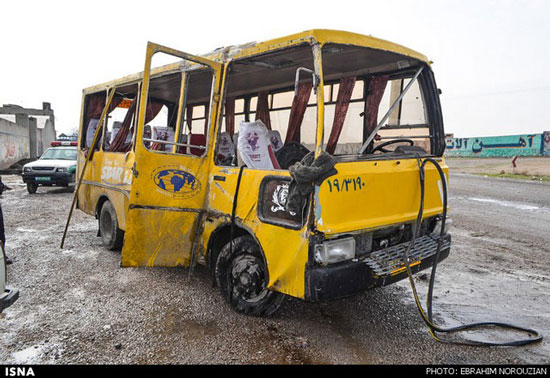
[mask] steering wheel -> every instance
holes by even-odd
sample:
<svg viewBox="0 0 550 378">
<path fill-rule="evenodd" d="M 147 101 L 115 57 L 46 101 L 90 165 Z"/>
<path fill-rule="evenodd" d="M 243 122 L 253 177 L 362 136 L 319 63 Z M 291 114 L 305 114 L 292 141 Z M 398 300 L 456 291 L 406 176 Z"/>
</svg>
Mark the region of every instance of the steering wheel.
<svg viewBox="0 0 550 378">
<path fill-rule="evenodd" d="M 395 152 L 384 148 L 387 146 L 397 143 L 407 143 L 411 146 L 414 146 L 414 141 L 410 139 L 402 138 L 398 139 L 394 139 L 380 144 L 373 148 L 371 152 L 369 153 L 375 153 L 376 151 L 380 151 L 386 153 L 391 152 Z"/>
</svg>

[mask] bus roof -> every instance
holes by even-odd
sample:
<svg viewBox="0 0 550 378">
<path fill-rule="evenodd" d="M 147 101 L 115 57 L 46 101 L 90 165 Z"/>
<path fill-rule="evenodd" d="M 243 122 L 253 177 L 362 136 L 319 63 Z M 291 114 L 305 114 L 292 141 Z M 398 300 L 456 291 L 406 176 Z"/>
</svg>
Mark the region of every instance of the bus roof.
<svg viewBox="0 0 550 378">
<path fill-rule="evenodd" d="M 232 57 L 237 58 L 249 56 L 279 48 L 289 45 L 293 45 L 305 42 L 314 41 L 322 44 L 329 43 L 352 45 L 356 46 L 365 47 L 392 52 L 423 61 L 428 63 L 428 59 L 423 55 L 413 50 L 397 44 L 370 36 L 344 31 L 324 29 L 313 29 L 307 31 L 287 36 L 258 43 L 253 43 L 241 46 L 232 46 L 233 49 L 238 49 Z"/>
<path fill-rule="evenodd" d="M 313 29 L 306 31 L 262 42 L 252 42 L 240 45 L 235 45 L 219 48 L 211 52 L 200 56 L 205 58 L 220 62 L 230 59 L 234 60 L 261 54 L 267 52 L 305 43 L 316 43 L 324 44 L 329 43 L 358 46 L 391 52 L 430 64 L 427 57 L 420 53 L 398 44 L 370 36 L 344 31 L 324 29 Z M 137 82 L 143 77 L 143 71 L 138 73 L 133 74 L 114 80 L 83 89 L 83 93 L 93 93 L 111 87 L 126 83 Z M 180 68 L 180 63 L 172 63 L 152 70 L 152 75 L 163 72 L 175 71 Z"/>
</svg>

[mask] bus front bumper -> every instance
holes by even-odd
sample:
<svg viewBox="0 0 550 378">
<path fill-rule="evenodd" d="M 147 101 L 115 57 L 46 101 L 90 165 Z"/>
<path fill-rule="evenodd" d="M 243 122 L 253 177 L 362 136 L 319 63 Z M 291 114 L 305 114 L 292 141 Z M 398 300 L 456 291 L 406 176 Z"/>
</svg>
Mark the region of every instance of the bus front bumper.
<svg viewBox="0 0 550 378">
<path fill-rule="evenodd" d="M 56 185 L 67 185 L 75 182 L 75 177 L 73 173 L 61 172 L 40 173 L 36 173 L 23 173 L 22 177 L 24 183 L 38 184 L 47 186 Z"/>
<path fill-rule="evenodd" d="M 407 277 L 407 271 L 402 260 L 403 252 L 408 247 L 409 241 L 397 245 L 373 252 L 364 258 L 351 260 L 331 265 L 310 267 L 306 269 L 306 278 L 305 299 L 314 302 L 341 298 L 355 294 L 377 287 L 385 286 L 401 280 Z M 432 266 L 436 257 L 437 243 L 433 236 L 427 235 L 416 239 L 414 247 L 408 253 L 411 272 L 415 273 Z M 451 238 L 450 234 L 445 234 L 439 256 L 438 262 L 447 258 L 450 252 Z"/>
</svg>

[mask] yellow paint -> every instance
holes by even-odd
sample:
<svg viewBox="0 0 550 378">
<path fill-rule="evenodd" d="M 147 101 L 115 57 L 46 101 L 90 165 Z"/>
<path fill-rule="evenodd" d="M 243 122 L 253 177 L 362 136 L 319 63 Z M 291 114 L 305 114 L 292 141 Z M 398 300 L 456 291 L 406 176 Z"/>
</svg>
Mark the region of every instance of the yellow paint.
<svg viewBox="0 0 550 378">
<path fill-rule="evenodd" d="M 78 193 L 78 199 L 79 209 L 91 215 L 95 215 L 96 207 L 99 199 L 103 197 L 108 198 L 115 208 L 119 225 L 121 229 L 126 230 L 126 212 L 132 181 L 131 171 L 134 160 L 134 153 L 131 152 L 127 154 L 115 153 L 101 150 L 96 151 L 86 170 L 81 187 Z M 81 167 L 85 159 L 83 151 L 78 151 L 78 167 Z"/>
<path fill-rule="evenodd" d="M 397 275 L 406 271 L 406 267 L 403 267 L 396 269 L 390 272 L 390 275 L 393 276 Z M 420 264 L 421 262 L 420 260 L 409 264 L 410 269 L 411 268 Z"/>
<path fill-rule="evenodd" d="M 214 84 L 215 90 L 209 113 L 211 125 L 216 122 L 219 96 L 218 90 L 221 79 L 221 64 L 155 44 L 148 43 L 145 68 L 139 107 L 137 141 L 135 149 L 135 171 L 130 196 L 130 204 L 127 211 L 127 226 L 122 254 L 122 266 L 170 266 L 187 265 L 190 260 L 195 233 L 194 228 L 198 215 L 204 208 L 208 190 L 206 183 L 213 163 L 214 138 L 207 138 L 207 153 L 201 156 L 161 153 L 149 150 L 142 144 L 146 105 L 152 56 L 159 51 L 190 61 L 208 65 L 214 72 Z M 162 174 L 170 170 L 183 172 L 194 181 L 177 193 L 163 189 L 158 185 Z M 180 95 L 180 110 L 183 99 Z M 170 184 L 164 182 L 165 187 Z"/>
<path fill-rule="evenodd" d="M 338 174 L 330 177 L 321 184 L 315 208 L 317 229 L 329 236 L 349 232 L 381 228 L 386 226 L 416 220 L 420 204 L 420 182 L 416 158 L 402 160 L 388 160 L 341 163 L 336 165 Z M 439 176 L 435 168 L 431 165 L 427 165 L 425 169 L 426 180 L 425 189 L 424 216 L 432 216 L 440 213 L 442 208 L 442 199 L 440 195 L 438 184 Z M 442 160 L 441 164 L 445 172 L 449 171 Z"/>
<path fill-rule="evenodd" d="M 239 168 L 215 166 L 214 161 L 215 141 L 220 121 L 224 90 L 223 69 L 231 60 L 252 56 L 309 42 L 319 50 L 326 43 L 341 43 L 391 51 L 428 63 L 426 57 L 410 49 L 372 37 L 346 32 L 326 30 L 312 30 L 265 42 L 225 48 L 202 57 L 198 57 L 150 43 L 147 50 L 144 72 L 85 89 L 83 95 L 132 83 L 142 83 L 135 149 L 126 154 L 97 151 L 85 172 L 83 186 L 78 195 L 78 207 L 89 214 L 94 214 L 99 198 L 106 195 L 114 205 L 121 229 L 125 230 L 122 266 L 176 266 L 189 264 L 194 242 L 198 240 L 198 253 L 205 256 L 211 236 L 220 227 L 229 223 Z M 335 185 L 334 180 L 348 182 L 346 190 L 333 190 L 325 180 L 313 199 L 313 205 L 303 228 L 294 230 L 262 222 L 258 217 L 258 197 L 261 180 L 268 175 L 290 176 L 287 171 L 244 170 L 236 213 L 237 225 L 248 231 L 258 242 L 265 256 L 269 273 L 269 288 L 300 298 L 305 296 L 305 274 L 311 233 L 315 230 L 328 237 L 412 221 L 418 210 L 419 183 L 417 162 L 413 159 L 398 161 L 393 160 L 341 163 L 337 165 L 338 175 L 331 177 L 331 185 Z M 157 51 L 174 55 L 191 62 L 208 65 L 214 73 L 214 88 L 209 115 L 210 123 L 206 153 L 201 157 L 149 151 L 142 144 L 146 100 L 148 91 L 149 77 L 181 70 L 181 65 L 176 63 L 151 70 L 151 58 Z M 182 170 L 196 178 L 196 185 L 181 196 L 162 189 L 156 183 L 158 173 L 170 169 Z M 426 170 L 426 193 L 425 216 L 438 214 L 443 210 L 437 185 L 436 171 L 428 166 Z M 321 153 L 324 131 L 323 75 L 318 92 L 316 154 Z M 322 73 L 321 55 L 314 51 L 314 66 Z M 79 151 L 79 170 L 84 160 L 84 154 Z M 226 181 L 213 181 L 214 176 L 224 177 Z M 201 222 L 198 235 L 195 230 L 200 218 Z M 117 171 L 109 176 L 109 169 Z M 358 187 L 357 178 L 364 186 Z M 181 127 L 178 120 L 177 131 Z M 352 190 L 354 179 L 356 187 Z"/>
<path fill-rule="evenodd" d="M 249 230 L 259 242 L 268 264 L 269 274 L 269 287 L 293 296 L 304 297 L 304 277 L 308 254 L 308 233 L 306 225 L 302 230 L 292 230 L 261 222 L 257 215 L 257 201 L 259 193 L 260 184 L 263 178 L 268 175 L 289 176 L 288 171 L 281 170 L 275 171 L 244 169 L 242 177 L 236 215 L 239 225 Z M 211 213 L 225 214 L 228 216 L 220 216 L 203 232 L 203 243 L 209 241 L 209 235 L 218 226 L 228 221 L 232 210 L 233 198 L 236 189 L 238 174 L 238 168 L 219 167 L 214 166 L 211 175 L 225 176 L 226 180 L 222 182 L 216 181 L 216 185 L 211 185 L 207 210 Z M 232 193 L 229 197 L 225 193 Z"/>
</svg>

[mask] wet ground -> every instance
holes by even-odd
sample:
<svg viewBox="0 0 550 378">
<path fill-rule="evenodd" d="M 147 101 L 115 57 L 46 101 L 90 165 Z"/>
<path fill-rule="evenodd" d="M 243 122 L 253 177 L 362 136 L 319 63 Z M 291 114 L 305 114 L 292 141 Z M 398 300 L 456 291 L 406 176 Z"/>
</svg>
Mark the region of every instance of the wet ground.
<svg viewBox="0 0 550 378">
<path fill-rule="evenodd" d="M 258 363 L 303 364 L 550 364 L 550 342 L 546 339 L 537 345 L 515 348 L 490 348 L 443 344 L 432 339 L 418 314 L 407 281 L 335 302 L 315 304 L 289 298 L 274 317 L 267 319 L 246 317 L 232 312 L 212 285 L 207 270 L 199 266 L 190 280 L 187 269 L 147 268 L 120 268 L 120 254 L 103 249 L 96 234 L 98 221 L 77 211 L 71 224 L 65 248 L 58 248 L 73 194 L 61 189 L 40 189 L 36 195 L 29 195 L 17 176 L 3 176 L 3 180 L 15 190 L 5 192 L 0 198 L 7 224 L 7 251 L 15 262 L 9 268 L 9 283 L 21 289 L 20 300 L 0 315 L 0 363 L 77 364 L 254 364 Z M 512 322 L 550 335 L 550 185 L 546 183 L 452 174 L 450 199 L 453 241 L 451 256 L 438 267 L 434 304 L 435 320 L 443 326 L 486 320 Z M 469 338 L 497 340 L 512 339 L 524 336 L 498 330 L 468 333 Z M 426 274 L 420 273 L 416 280 L 423 299 L 427 283 Z"/>
<path fill-rule="evenodd" d="M 462 157 L 446 158 L 446 163 L 454 172 L 478 174 L 512 174 L 530 176 L 535 176 L 534 179 L 541 176 L 550 176 L 550 156 L 540 157 L 535 157 L 521 156 L 514 159 L 513 157 L 491 158 L 472 158 Z"/>
</svg>

